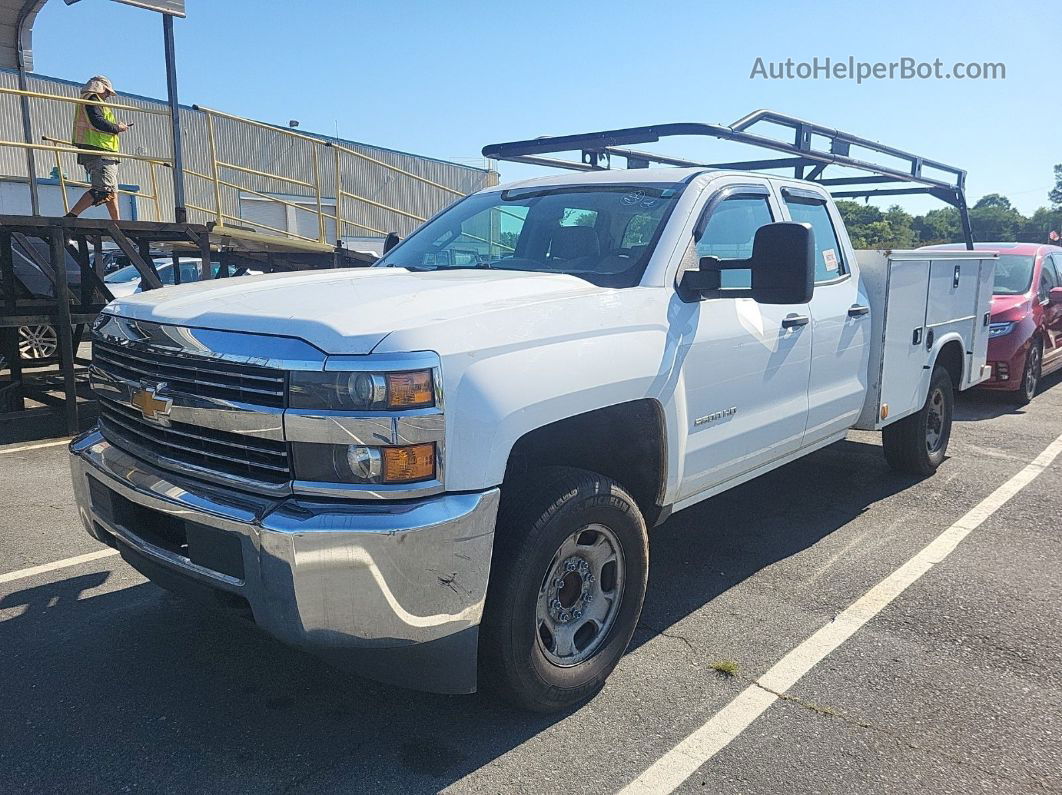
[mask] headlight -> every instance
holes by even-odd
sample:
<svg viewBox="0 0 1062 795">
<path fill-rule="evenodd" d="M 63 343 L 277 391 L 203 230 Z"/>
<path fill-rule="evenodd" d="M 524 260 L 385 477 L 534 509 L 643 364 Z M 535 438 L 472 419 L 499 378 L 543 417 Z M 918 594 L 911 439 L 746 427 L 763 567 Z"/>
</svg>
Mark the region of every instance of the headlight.
<svg viewBox="0 0 1062 795">
<path fill-rule="evenodd" d="M 1016 324 L 1015 322 L 998 322 L 990 324 L 990 338 L 995 337 L 1003 336 L 1010 333 Z"/>
<path fill-rule="evenodd" d="M 399 484 L 430 480 L 436 478 L 436 451 L 434 443 L 393 446 L 339 445 L 318 443 L 292 442 L 292 450 L 294 471 L 299 480 L 339 483 L 368 484 Z"/>
<path fill-rule="evenodd" d="M 415 371 L 382 373 L 357 371 L 351 372 L 311 372 L 295 371 L 291 373 L 289 403 L 292 408 L 359 411 L 366 410 L 395 410 L 425 408 L 435 406 L 435 387 L 432 371 L 428 369 Z"/>
</svg>

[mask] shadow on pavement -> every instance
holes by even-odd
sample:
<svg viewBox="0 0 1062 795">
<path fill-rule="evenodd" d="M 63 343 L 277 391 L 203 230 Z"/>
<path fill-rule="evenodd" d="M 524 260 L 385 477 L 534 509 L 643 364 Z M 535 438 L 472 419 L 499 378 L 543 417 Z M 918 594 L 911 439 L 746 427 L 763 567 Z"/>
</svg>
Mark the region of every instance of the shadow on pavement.
<svg viewBox="0 0 1062 795">
<path fill-rule="evenodd" d="M 1022 414 L 1027 411 L 1027 407 L 1016 405 L 1011 397 L 1011 393 L 988 390 L 973 389 L 960 394 L 956 402 L 955 417 L 956 421 L 976 421 L 989 420 L 1010 414 Z M 1062 381 L 1062 370 L 1043 378 L 1036 398 L 1034 398 L 1033 403 L 1045 392 L 1058 386 Z"/>
<path fill-rule="evenodd" d="M 31 443 L 66 437 L 68 435 L 63 411 L 0 421 L 0 446 L 21 443 Z M 85 401 L 79 403 L 79 426 L 81 431 L 87 430 L 95 424 L 98 411 L 94 402 Z"/>
<path fill-rule="evenodd" d="M 351 677 L 299 651 L 282 646 L 247 624 L 172 596 L 149 583 L 108 591 L 107 573 L 97 573 L 16 591 L 0 599 L 12 616 L 0 622 L 0 679 L 4 684 L 0 718 L 0 765 L 12 790 L 55 790 L 72 785 L 92 791 L 139 787 L 155 791 L 198 787 L 262 791 L 317 789 L 435 791 L 484 766 L 565 717 L 519 714 L 486 698 L 441 696 L 406 691 Z M 912 484 L 886 469 L 879 446 L 848 441 L 839 443 L 680 514 L 652 533 L 650 589 L 634 649 L 755 572 L 816 543 L 875 502 Z"/>
<path fill-rule="evenodd" d="M 917 479 L 889 470 L 879 445 L 847 440 L 835 444 L 675 515 L 651 534 L 649 586 L 640 626 L 649 631 L 636 633 L 631 649 L 636 648 L 726 591 L 770 565 L 810 547 L 859 515 L 870 505 L 911 486 Z"/>
</svg>

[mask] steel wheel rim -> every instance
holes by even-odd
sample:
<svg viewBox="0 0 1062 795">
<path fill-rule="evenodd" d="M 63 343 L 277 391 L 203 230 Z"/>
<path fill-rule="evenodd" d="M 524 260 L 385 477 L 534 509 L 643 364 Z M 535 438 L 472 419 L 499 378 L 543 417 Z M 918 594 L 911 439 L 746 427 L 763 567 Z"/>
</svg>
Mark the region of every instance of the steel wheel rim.
<svg viewBox="0 0 1062 795">
<path fill-rule="evenodd" d="M 560 667 L 571 667 L 591 658 L 602 646 L 617 618 L 622 600 L 625 581 L 622 549 L 616 536 L 608 527 L 597 523 L 584 526 L 572 533 L 558 548 L 546 569 L 537 598 L 534 632 L 538 646 L 548 661 Z"/>
<path fill-rule="evenodd" d="M 939 388 L 932 391 L 929 397 L 927 418 L 926 437 L 927 449 L 929 453 L 936 453 L 940 448 L 943 442 L 946 409 L 943 391 Z"/>
<path fill-rule="evenodd" d="M 1030 350 L 1029 357 L 1028 371 L 1026 375 L 1025 384 L 1025 388 L 1026 396 L 1031 400 L 1035 395 L 1038 385 L 1039 375 L 1038 371 L 1040 354 L 1039 347 L 1034 345 Z"/>
<path fill-rule="evenodd" d="M 42 359 L 54 356 L 57 346 L 57 338 L 55 329 L 48 325 L 32 325 L 19 327 L 19 350 L 24 359 Z"/>
</svg>

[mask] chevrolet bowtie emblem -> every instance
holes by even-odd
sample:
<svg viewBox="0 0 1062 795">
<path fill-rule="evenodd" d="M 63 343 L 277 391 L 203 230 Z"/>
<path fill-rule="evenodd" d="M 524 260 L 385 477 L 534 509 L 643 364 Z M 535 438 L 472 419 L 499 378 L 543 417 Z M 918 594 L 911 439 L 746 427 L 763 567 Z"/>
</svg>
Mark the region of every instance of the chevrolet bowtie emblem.
<svg viewBox="0 0 1062 795">
<path fill-rule="evenodd" d="M 165 382 L 154 385 L 145 385 L 133 392 L 130 401 L 133 406 L 138 409 L 146 420 L 162 423 L 169 414 L 172 406 L 172 399 L 158 397 L 158 392 L 165 388 Z"/>
</svg>

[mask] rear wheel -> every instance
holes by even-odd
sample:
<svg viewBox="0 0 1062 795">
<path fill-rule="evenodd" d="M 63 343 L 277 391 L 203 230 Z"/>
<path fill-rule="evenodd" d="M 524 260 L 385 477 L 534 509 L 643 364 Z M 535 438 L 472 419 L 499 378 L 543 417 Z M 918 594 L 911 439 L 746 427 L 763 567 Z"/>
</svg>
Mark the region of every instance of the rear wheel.
<svg viewBox="0 0 1062 795">
<path fill-rule="evenodd" d="M 944 460 L 951 430 L 954 410 L 954 391 L 950 373 L 944 367 L 938 366 L 933 371 L 926 401 L 920 411 L 883 428 L 883 446 L 886 459 L 890 466 L 896 470 L 922 476 L 932 475 Z"/>
<path fill-rule="evenodd" d="M 1035 396 L 1040 383 L 1042 372 L 1042 344 L 1034 339 L 1027 354 L 1021 382 L 1017 391 L 1011 393 L 1013 402 L 1018 405 L 1027 405 Z"/>
<path fill-rule="evenodd" d="M 598 692 L 627 647 L 639 618 L 647 581 L 648 553 L 646 525 L 632 497 L 612 479 L 584 470 L 557 467 L 533 473 L 534 485 L 509 487 L 498 524 L 493 565 L 480 639 L 480 672 L 482 684 L 520 707 L 541 712 L 555 711 L 582 702 Z"/>
</svg>

